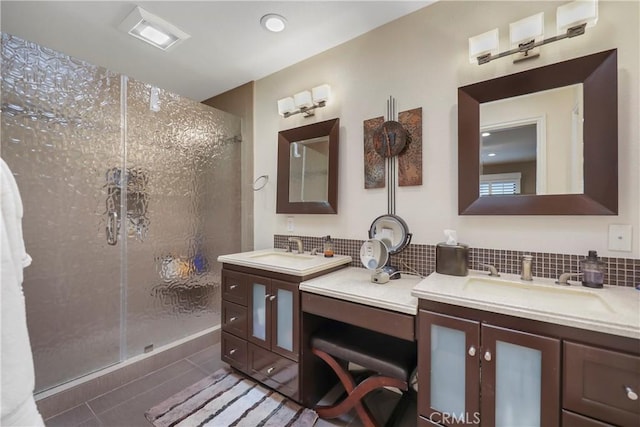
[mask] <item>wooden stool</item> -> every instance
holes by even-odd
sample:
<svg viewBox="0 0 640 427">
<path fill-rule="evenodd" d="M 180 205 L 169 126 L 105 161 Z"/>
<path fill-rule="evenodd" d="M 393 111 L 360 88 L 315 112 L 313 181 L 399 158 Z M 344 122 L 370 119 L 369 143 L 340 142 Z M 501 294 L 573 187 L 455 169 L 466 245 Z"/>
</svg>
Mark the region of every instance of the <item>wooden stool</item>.
<svg viewBox="0 0 640 427">
<path fill-rule="evenodd" d="M 416 365 L 417 355 L 415 342 L 407 341 L 349 325 L 345 327 L 318 331 L 311 337 L 311 349 L 314 354 L 324 360 L 335 372 L 347 393 L 347 397 L 342 401 L 330 406 L 318 406 L 314 408 L 321 418 L 335 418 L 355 408 L 358 416 L 366 427 L 373 427 L 378 426 L 370 411 L 364 404 L 362 400 L 371 391 L 384 387 L 394 387 L 403 391 L 409 391 L 410 376 Z M 366 378 L 358 384 L 348 370 L 348 361 L 377 373 Z M 409 393 L 403 393 L 403 401 Z"/>
</svg>

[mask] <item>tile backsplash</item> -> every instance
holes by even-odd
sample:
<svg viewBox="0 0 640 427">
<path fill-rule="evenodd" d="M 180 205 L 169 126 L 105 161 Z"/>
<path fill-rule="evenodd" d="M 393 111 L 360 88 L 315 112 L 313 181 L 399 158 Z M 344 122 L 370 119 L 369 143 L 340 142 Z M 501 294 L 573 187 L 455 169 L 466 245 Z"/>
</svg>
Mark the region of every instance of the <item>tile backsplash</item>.
<svg viewBox="0 0 640 427">
<path fill-rule="evenodd" d="M 470 263 L 469 268 L 473 270 L 482 270 L 479 264 L 484 263 L 494 265 L 500 272 L 516 274 L 520 274 L 522 256 L 526 254 L 532 255 L 532 271 L 534 277 L 556 278 L 563 272 L 579 272 L 579 261 L 586 257 L 586 253 L 582 255 L 533 252 L 478 248 L 470 248 Z M 401 270 L 414 271 L 425 276 L 436 270 L 435 245 L 410 244 L 401 254 L 392 255 L 392 264 Z M 635 286 L 640 284 L 640 259 L 600 257 L 606 265 L 604 284 L 622 286 Z M 361 267 L 359 252 L 364 240 L 332 238 L 335 254 L 350 255 L 353 259 L 351 266 Z M 322 249 L 324 237 L 300 236 L 294 236 L 302 239 L 305 252 L 316 248 Z M 274 235 L 274 248 L 284 248 L 288 243 L 287 239 L 291 235 Z"/>
</svg>

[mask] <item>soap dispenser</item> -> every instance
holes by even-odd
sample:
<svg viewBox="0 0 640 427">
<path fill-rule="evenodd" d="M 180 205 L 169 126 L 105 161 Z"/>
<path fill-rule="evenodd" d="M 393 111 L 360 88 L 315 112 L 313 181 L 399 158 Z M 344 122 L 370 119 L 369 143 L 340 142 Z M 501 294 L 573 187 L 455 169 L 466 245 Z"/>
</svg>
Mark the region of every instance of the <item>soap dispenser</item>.
<svg viewBox="0 0 640 427">
<path fill-rule="evenodd" d="M 603 288 L 605 264 L 598 258 L 596 250 L 590 250 L 586 259 L 580 261 L 580 263 L 582 274 L 582 285 L 587 287 L 596 288 Z"/>
<path fill-rule="evenodd" d="M 330 235 L 327 235 L 324 240 L 323 249 L 324 257 L 333 257 L 334 255 L 333 243 L 331 239 Z"/>
</svg>

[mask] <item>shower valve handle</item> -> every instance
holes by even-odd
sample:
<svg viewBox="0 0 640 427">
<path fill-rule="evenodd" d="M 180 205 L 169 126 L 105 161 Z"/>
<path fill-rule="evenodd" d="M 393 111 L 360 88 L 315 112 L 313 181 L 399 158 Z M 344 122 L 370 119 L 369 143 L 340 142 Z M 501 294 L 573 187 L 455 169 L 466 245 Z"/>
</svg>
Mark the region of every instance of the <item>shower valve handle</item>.
<svg viewBox="0 0 640 427">
<path fill-rule="evenodd" d="M 117 224 L 117 220 L 118 216 L 116 211 L 112 211 L 108 213 L 107 225 L 106 230 L 107 243 L 112 246 L 116 245 L 118 240 Z"/>
</svg>

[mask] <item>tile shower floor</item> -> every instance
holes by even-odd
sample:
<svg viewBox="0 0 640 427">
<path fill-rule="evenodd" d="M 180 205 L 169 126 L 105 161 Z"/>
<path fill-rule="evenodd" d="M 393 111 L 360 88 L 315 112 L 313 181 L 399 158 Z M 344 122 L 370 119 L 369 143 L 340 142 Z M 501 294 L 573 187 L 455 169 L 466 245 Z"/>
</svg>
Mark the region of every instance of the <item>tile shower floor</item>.
<svg viewBox="0 0 640 427">
<path fill-rule="evenodd" d="M 91 427 L 95 426 L 110 427 L 150 427 L 151 425 L 144 417 L 145 411 L 174 394 L 214 372 L 227 364 L 220 360 L 220 342 L 210 347 L 172 364 L 135 380 L 65 412 L 45 420 L 46 427 Z M 387 391 L 381 391 L 370 394 L 370 406 L 377 420 L 386 419 L 393 409 L 397 400 L 397 394 Z M 355 410 L 342 417 L 327 421 L 320 419 L 316 422 L 315 427 L 354 427 L 363 425 L 355 415 Z M 399 422 L 398 427 L 416 426 L 416 407 L 414 401 Z M 326 399 L 331 399 L 338 389 L 328 394 Z"/>
</svg>

